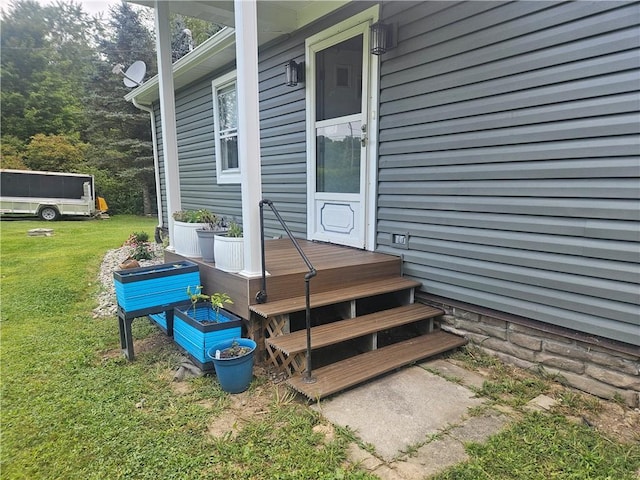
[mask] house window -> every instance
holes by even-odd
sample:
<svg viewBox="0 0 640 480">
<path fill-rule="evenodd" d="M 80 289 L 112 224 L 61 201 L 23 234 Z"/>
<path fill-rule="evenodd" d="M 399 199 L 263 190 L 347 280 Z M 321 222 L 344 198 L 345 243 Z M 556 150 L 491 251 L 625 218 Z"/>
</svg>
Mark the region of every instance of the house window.
<svg viewBox="0 0 640 480">
<path fill-rule="evenodd" d="M 216 163 L 217 183 L 240 183 L 240 172 L 238 156 L 238 117 L 236 79 L 236 73 L 232 72 L 217 79 L 212 82 L 215 138 Z"/>
</svg>

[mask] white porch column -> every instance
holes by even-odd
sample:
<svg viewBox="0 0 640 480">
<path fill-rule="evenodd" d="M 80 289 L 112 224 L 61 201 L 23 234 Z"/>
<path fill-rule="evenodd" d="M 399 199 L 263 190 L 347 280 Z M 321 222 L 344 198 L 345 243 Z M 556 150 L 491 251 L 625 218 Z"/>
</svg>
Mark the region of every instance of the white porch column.
<svg viewBox="0 0 640 480">
<path fill-rule="evenodd" d="M 256 0 L 234 0 L 235 20 L 238 105 L 238 151 L 241 176 L 242 212 L 244 239 L 244 269 L 241 274 L 247 276 L 257 276 L 261 274 L 260 234 L 259 221 L 259 203 L 262 199 L 261 178 L 259 110 L 257 16 Z"/>
<path fill-rule="evenodd" d="M 154 4 L 155 14 L 156 43 L 159 79 L 159 96 L 160 100 L 164 171 L 167 203 L 167 210 L 170 250 L 174 246 L 173 226 L 173 212 L 181 210 L 181 199 L 178 162 L 177 135 L 174 88 L 172 69 L 171 44 L 169 18 L 169 2 L 156 0 Z"/>
</svg>

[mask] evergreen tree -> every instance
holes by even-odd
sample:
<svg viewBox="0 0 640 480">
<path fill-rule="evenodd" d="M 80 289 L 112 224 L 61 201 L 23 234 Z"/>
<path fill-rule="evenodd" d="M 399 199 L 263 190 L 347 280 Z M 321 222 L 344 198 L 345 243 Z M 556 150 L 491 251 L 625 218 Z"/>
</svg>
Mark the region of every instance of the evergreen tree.
<svg viewBox="0 0 640 480">
<path fill-rule="evenodd" d="M 111 209 L 118 212 L 151 214 L 155 203 L 155 182 L 152 141 L 149 114 L 138 109 L 123 98 L 131 90 L 124 86 L 122 76 L 113 73 L 113 65 L 122 64 L 125 69 L 135 61 L 142 60 L 147 66 L 146 80 L 157 70 L 153 36 L 145 26 L 139 13 L 129 4 L 123 2 L 110 10 L 110 19 L 107 28 L 101 32 L 97 40 L 102 57 L 96 64 L 95 72 L 91 82 L 93 86 L 88 102 L 92 108 L 87 112 L 90 117 L 88 124 L 87 137 L 92 146 L 92 163 L 101 174 L 96 173 L 97 178 L 104 182 L 102 193 L 108 200 Z"/>
</svg>

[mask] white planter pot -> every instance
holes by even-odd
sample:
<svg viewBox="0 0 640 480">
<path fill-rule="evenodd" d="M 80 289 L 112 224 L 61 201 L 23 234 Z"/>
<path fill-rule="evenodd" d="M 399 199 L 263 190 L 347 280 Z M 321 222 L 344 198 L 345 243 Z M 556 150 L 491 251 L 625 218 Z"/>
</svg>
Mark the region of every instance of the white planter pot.
<svg viewBox="0 0 640 480">
<path fill-rule="evenodd" d="M 197 230 L 205 227 L 207 224 L 199 223 L 191 223 L 176 221 L 174 221 L 174 243 L 175 253 L 187 257 L 201 257 L 201 253 L 198 239 Z"/>
<path fill-rule="evenodd" d="M 231 237 L 216 235 L 214 242 L 214 248 L 215 266 L 222 271 L 236 273 L 241 271 L 244 267 L 244 239 L 241 237 Z"/>
</svg>

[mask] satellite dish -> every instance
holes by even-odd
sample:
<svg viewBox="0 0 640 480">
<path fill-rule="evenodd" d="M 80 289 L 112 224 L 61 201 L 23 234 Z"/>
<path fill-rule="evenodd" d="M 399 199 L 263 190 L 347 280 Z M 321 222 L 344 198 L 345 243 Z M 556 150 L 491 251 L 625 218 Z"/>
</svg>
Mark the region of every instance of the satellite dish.
<svg viewBox="0 0 640 480">
<path fill-rule="evenodd" d="M 144 62 L 140 60 L 136 61 L 123 73 L 124 77 L 124 85 L 127 87 L 136 87 L 142 85 L 143 80 L 146 73 L 146 66 Z"/>
</svg>

